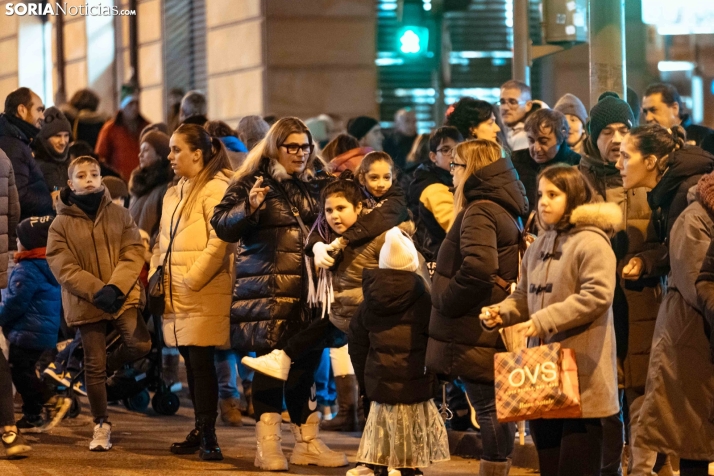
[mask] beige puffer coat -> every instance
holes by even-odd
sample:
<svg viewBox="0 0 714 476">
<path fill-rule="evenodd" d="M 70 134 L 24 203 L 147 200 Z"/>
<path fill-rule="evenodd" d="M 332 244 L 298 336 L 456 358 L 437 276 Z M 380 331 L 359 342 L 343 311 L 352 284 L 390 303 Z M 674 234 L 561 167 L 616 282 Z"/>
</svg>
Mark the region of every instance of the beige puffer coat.
<svg viewBox="0 0 714 476">
<path fill-rule="evenodd" d="M 94 221 L 76 205 L 68 205 L 69 189 L 64 189 L 57 203 L 57 216 L 50 227 L 46 254 L 48 263 L 55 277 L 62 287 L 62 298 L 65 320 L 71 326 L 87 324 L 115 318 L 131 307 L 143 307 L 144 292 L 138 278 L 144 262 L 144 249 L 138 228 L 127 209 L 113 203 L 106 188 Z M 115 285 L 127 298 L 121 309 L 112 316 L 92 305 L 94 295 L 106 285 Z"/>
<path fill-rule="evenodd" d="M 166 278 L 166 306 L 163 322 L 164 340 L 169 346 L 185 345 L 226 347 L 229 341 L 229 320 L 234 276 L 233 265 L 235 246 L 218 239 L 210 221 L 214 212 L 214 207 L 220 203 L 231 179 L 221 171 L 199 191 L 193 208 L 187 216 L 182 213 L 192 183 L 187 179 L 181 179 L 177 185 L 169 188 L 164 196 L 159 238 L 154 248 L 151 264 L 150 277 L 163 264 L 169 244 L 171 230 L 178 224 L 165 274 Z"/>
</svg>

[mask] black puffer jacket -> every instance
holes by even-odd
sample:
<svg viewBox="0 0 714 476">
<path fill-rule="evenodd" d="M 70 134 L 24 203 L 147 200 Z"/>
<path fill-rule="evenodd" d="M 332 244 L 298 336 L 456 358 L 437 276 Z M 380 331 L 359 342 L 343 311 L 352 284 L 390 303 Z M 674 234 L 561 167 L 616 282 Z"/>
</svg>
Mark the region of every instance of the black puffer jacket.
<svg viewBox="0 0 714 476">
<path fill-rule="evenodd" d="M 532 159 L 530 155 L 529 149 L 524 149 L 513 152 L 512 160 L 520 180 L 524 185 L 529 203 L 529 208 L 528 212 L 535 209 L 537 201 L 537 194 L 538 190 L 537 177 L 542 170 L 547 167 L 556 164 L 564 164 L 576 166 L 580 163 L 581 156 L 575 152 L 564 142 L 553 159 L 543 164 L 539 164 Z"/>
<path fill-rule="evenodd" d="M 464 190 L 468 205 L 458 214 L 439 251 L 432 286 L 433 305 L 429 333 L 430 337 L 427 355 L 427 367 L 436 374 L 485 383 L 494 382 L 493 357 L 496 352 L 506 350 L 497 331 L 485 331 L 480 324 L 479 315 L 482 307 L 500 302 L 506 298 L 507 290 L 495 283 L 498 276 L 507 283 L 516 282 L 518 274 L 520 232 L 514 221 L 528 211 L 528 202 L 524 189 L 509 158 L 504 158 L 479 170 L 466 181 Z"/>
<path fill-rule="evenodd" d="M 22 120 L 15 117 L 11 118 L 3 113 L 0 117 L 0 148 L 5 152 L 12 163 L 18 193 L 21 206 L 21 215 L 20 220 L 33 216 L 45 216 L 53 213 L 51 196 L 42 172 L 31 152 L 30 144 L 34 137 L 28 137 L 15 123 Z M 31 130 L 36 134 L 37 129 L 28 124 L 24 127 L 29 131 Z M 16 245 L 11 243 L 10 248 L 15 249 Z"/>
<path fill-rule="evenodd" d="M 652 219 L 658 236 L 662 245 L 636 255 L 643 260 L 643 273 L 645 277 L 665 276 L 669 271 L 669 256 L 667 250 L 668 239 L 675 222 L 679 215 L 689 206 L 687 196 L 690 188 L 696 185 L 702 175 L 712 172 L 714 168 L 714 156 L 700 148 L 695 146 L 688 145 L 683 148 L 674 152 L 669 160 L 668 167 L 661 179 L 653 189 L 648 193 L 647 200 L 652 212 Z"/>
<path fill-rule="evenodd" d="M 427 401 L 435 395 L 435 377 L 424 370 L 431 302 L 430 296 L 421 277 L 413 272 L 385 269 L 365 269 L 363 273 L 363 289 L 364 299 L 351 322 L 349 332 L 349 353 L 359 382 L 370 400 L 387 404 L 412 404 Z"/>
<path fill-rule="evenodd" d="M 291 208 L 297 208 L 306 227 L 310 228 L 318 216 L 319 193 L 328 180 L 323 174 L 308 182 L 293 178 L 283 177 L 286 171 L 276 172 L 269 159 L 264 158 L 258 172 L 230 185 L 222 201 L 216 208 L 211 222 L 219 238 L 229 242 L 240 242 L 236 255 L 236 275 L 231 313 L 231 343 L 234 348 L 245 351 L 265 351 L 282 347 L 288 339 L 312 320 L 312 312 L 306 305 L 308 285 L 304 256 L 305 237 Z M 264 177 L 263 186 L 271 187 L 263 206 L 250 216 L 248 197 L 257 175 Z M 278 192 L 284 190 L 290 203 Z"/>
</svg>

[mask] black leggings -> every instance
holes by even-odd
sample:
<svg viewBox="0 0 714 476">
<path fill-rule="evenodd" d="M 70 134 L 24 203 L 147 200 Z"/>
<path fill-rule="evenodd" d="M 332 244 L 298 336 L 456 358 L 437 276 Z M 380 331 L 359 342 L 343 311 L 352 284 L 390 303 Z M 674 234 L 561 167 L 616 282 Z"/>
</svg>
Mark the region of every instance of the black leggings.
<svg viewBox="0 0 714 476">
<path fill-rule="evenodd" d="M 542 476 L 599 476 L 601 472 L 603 439 L 603 432 L 601 419 L 539 419 L 530 421 L 530 427 L 539 458 L 540 472 Z"/>
<path fill-rule="evenodd" d="M 310 414 L 316 411 L 317 403 L 314 386 L 314 375 L 322 357 L 322 349 L 305 352 L 303 356 L 293 361 L 286 383 L 258 372 L 255 373 L 252 388 L 256 422 L 265 413 L 282 413 L 283 395 L 292 422 L 298 425 L 305 423 Z"/>
<path fill-rule="evenodd" d="M 292 336 L 288 341 L 283 350 L 292 360 L 300 359 L 310 351 L 319 350 L 329 347 L 342 347 L 346 342 L 346 334 L 339 329 L 327 318 L 313 320 L 309 326 Z"/>
<path fill-rule="evenodd" d="M 53 397 L 53 392 L 39 377 L 36 368 L 38 362 L 43 352 L 42 350 L 26 349 L 10 344 L 9 362 L 13 381 L 18 392 L 22 397 L 23 403 L 22 410 L 24 415 L 29 416 L 37 416 L 41 414 L 44 404 Z"/>
<path fill-rule="evenodd" d="M 2 351 L 0 351 L 0 433 L 3 426 L 15 426 L 14 413 L 14 407 L 11 372 L 9 365 Z"/>
<path fill-rule="evenodd" d="M 215 349 L 212 345 L 208 347 L 190 346 L 179 346 L 178 349 L 185 362 L 189 391 L 194 408 L 195 420 L 210 420 L 215 422 L 217 416 L 218 394 L 218 385 L 214 357 Z"/>
<path fill-rule="evenodd" d="M 708 472 L 709 462 L 704 461 L 681 459 L 680 462 L 680 472 L 681 476 L 706 476 L 710 473 Z"/>
</svg>

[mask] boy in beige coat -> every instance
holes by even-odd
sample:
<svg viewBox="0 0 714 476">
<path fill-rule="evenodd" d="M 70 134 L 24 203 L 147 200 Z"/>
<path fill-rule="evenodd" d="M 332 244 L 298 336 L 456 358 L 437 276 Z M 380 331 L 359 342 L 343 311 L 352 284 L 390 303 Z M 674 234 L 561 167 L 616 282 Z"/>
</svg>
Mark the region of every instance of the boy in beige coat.
<svg viewBox="0 0 714 476">
<path fill-rule="evenodd" d="M 69 188 L 63 190 L 57 203 L 57 217 L 50 228 L 47 247 L 47 260 L 52 271 L 62 288 L 63 307 L 67 324 L 79 328 L 85 357 L 86 386 L 92 414 L 95 423 L 94 436 L 89 448 L 93 451 L 108 451 L 111 447 L 111 425 L 108 420 L 106 386 L 106 373 L 119 369 L 123 363 L 138 359 L 149 353 L 151 342 L 147 327 L 139 310 L 143 303 L 143 291 L 138 280 L 144 261 L 144 250 L 138 228 L 125 208 L 113 203 L 108 191 L 102 184 L 99 163 L 91 157 L 83 156 L 74 160 L 69 167 Z M 122 343 L 108 357 L 106 349 L 107 326 L 110 322 L 121 335 Z"/>
</svg>

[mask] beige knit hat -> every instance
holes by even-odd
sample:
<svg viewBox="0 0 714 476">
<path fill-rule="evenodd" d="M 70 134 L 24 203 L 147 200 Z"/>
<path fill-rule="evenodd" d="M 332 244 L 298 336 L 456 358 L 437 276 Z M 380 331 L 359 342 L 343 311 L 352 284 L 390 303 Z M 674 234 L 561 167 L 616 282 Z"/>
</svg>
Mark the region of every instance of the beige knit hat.
<svg viewBox="0 0 714 476">
<path fill-rule="evenodd" d="M 390 269 L 414 272 L 418 269 L 419 263 L 418 253 L 411 239 L 405 235 L 399 228 L 395 227 L 386 232 L 385 241 L 381 249 L 379 259 L 379 269 Z"/>
</svg>

